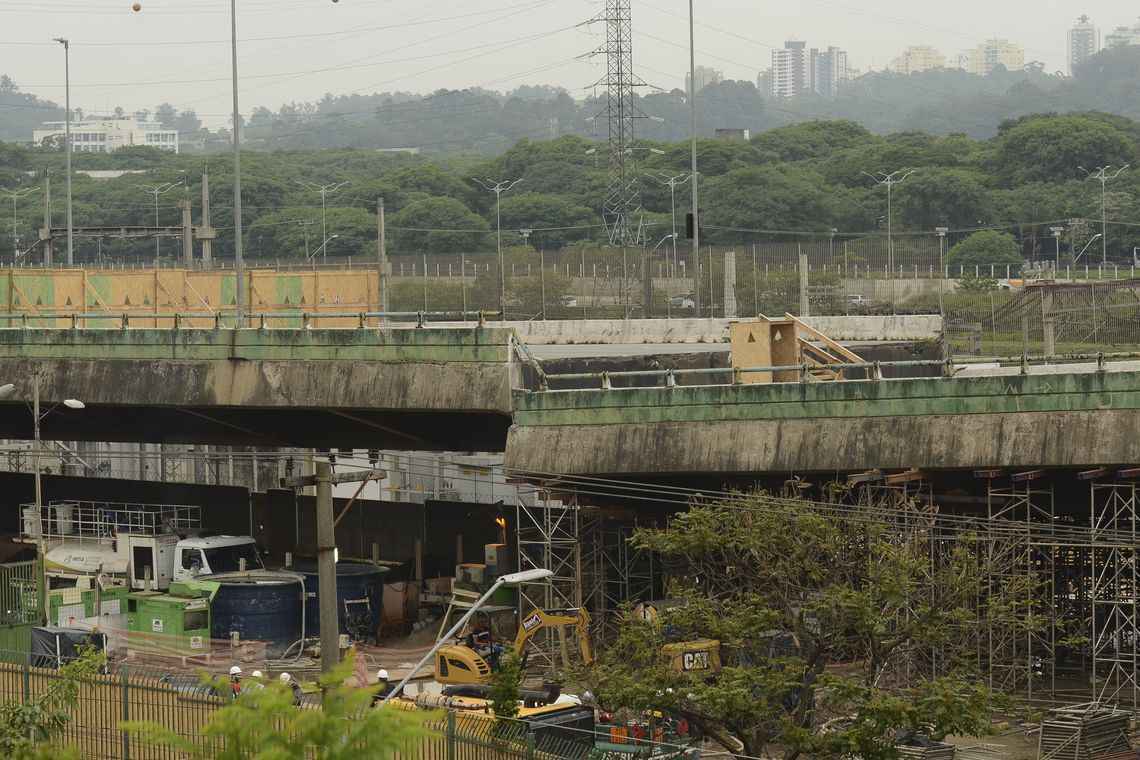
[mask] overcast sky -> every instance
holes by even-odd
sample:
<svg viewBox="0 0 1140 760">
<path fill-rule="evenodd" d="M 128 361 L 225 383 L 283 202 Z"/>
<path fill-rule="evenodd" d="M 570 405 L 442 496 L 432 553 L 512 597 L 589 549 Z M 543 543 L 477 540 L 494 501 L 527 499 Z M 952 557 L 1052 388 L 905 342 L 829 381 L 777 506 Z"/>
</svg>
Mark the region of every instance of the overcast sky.
<svg viewBox="0 0 1140 760">
<path fill-rule="evenodd" d="M 602 57 L 582 58 L 604 42 L 603 25 L 582 23 L 601 12 L 602 3 L 583 0 L 339 0 L 238 0 L 242 112 L 263 104 L 275 110 L 282 102 L 318 99 L 323 93 L 421 92 L 477 86 L 505 91 L 522 84 L 556 84 L 581 98 L 604 71 Z M 23 89 L 63 103 L 62 51 L 50 38 L 64 36 L 72 41 L 72 102 L 89 112 L 151 108 L 164 100 L 196 111 L 211 126 L 223 125 L 230 107 L 229 0 L 143 0 L 140 13 L 130 11 L 131 0 L 0 0 L 0 73 L 10 74 Z M 769 64 L 771 48 L 790 38 L 806 39 L 810 46 L 845 48 L 857 69 L 881 68 L 908 45 L 929 44 L 951 57 L 989 37 L 1004 37 L 1026 47 L 1026 60 L 1043 60 L 1048 71 L 1066 70 L 1066 32 L 1080 13 L 1087 13 L 1102 30 L 1138 23 L 1140 5 L 1122 0 L 1092 0 L 1076 6 L 1039 0 L 801 0 L 769 1 L 697 0 L 697 63 L 721 69 L 728 78 L 753 80 Z M 634 68 L 648 84 L 668 89 L 683 86 L 687 66 L 687 3 L 682 0 L 633 0 Z"/>
</svg>

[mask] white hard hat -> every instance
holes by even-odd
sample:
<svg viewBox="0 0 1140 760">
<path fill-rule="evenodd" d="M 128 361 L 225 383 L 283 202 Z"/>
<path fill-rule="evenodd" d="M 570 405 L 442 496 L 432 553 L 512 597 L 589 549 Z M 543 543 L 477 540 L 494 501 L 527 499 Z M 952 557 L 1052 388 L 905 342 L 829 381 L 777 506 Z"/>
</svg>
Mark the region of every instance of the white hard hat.
<svg viewBox="0 0 1140 760">
<path fill-rule="evenodd" d="M 251 673 L 251 677 L 254 678 L 263 678 L 263 674 L 260 670 L 256 670 Z"/>
<path fill-rule="evenodd" d="M 241 668 L 235 665 L 229 669 L 229 673 L 231 676 L 236 675 L 240 675 L 242 672 Z"/>
<path fill-rule="evenodd" d="M 279 677 L 280 681 L 287 684 L 291 682 L 293 677 L 288 673 L 281 673 Z"/>
<path fill-rule="evenodd" d="M 389 680 L 389 675 L 387 669 L 380 669 L 377 674 L 378 680 Z"/>
</svg>

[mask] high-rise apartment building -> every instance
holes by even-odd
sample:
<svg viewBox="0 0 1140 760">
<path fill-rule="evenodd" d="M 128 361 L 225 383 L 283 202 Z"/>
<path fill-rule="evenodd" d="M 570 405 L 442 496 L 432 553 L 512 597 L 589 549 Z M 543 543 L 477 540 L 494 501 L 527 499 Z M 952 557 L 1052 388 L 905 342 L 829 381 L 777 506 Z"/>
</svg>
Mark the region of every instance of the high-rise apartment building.
<svg viewBox="0 0 1140 760">
<path fill-rule="evenodd" d="M 1015 71 L 1021 70 L 1025 64 L 1024 49 L 1020 46 L 1003 39 L 991 39 L 984 42 L 969 53 L 968 69 L 971 73 L 981 76 L 988 76 L 999 64 L 1008 70 Z"/>
<path fill-rule="evenodd" d="M 794 97 L 808 92 L 811 84 L 811 70 L 806 42 L 800 41 L 787 41 L 782 49 L 772 50 L 771 86 L 771 96 L 784 98 Z"/>
<path fill-rule="evenodd" d="M 898 73 L 907 75 L 946 67 L 946 57 L 933 47 L 922 45 L 908 47 L 888 65 L 888 70 Z"/>
<path fill-rule="evenodd" d="M 699 66 L 695 67 L 696 83 L 695 91 L 699 92 L 706 87 L 713 84 L 717 84 L 723 81 L 723 72 L 706 66 Z M 686 73 L 685 80 L 686 93 L 690 91 L 690 75 Z"/>
<path fill-rule="evenodd" d="M 834 97 L 839 94 L 840 88 L 849 80 L 849 71 L 846 52 L 832 45 L 825 50 L 812 49 L 810 55 L 810 89 L 817 94 L 826 97 Z"/>
<path fill-rule="evenodd" d="M 1069 30 L 1067 40 L 1069 74 L 1072 75 L 1075 69 L 1101 50 L 1101 39 L 1100 32 L 1087 15 L 1082 15 L 1078 19 L 1076 24 Z"/>
<path fill-rule="evenodd" d="M 1104 47 L 1107 49 L 1136 45 L 1140 45 L 1140 21 L 1132 26 L 1121 26 L 1115 27 L 1113 31 L 1104 37 Z"/>
</svg>

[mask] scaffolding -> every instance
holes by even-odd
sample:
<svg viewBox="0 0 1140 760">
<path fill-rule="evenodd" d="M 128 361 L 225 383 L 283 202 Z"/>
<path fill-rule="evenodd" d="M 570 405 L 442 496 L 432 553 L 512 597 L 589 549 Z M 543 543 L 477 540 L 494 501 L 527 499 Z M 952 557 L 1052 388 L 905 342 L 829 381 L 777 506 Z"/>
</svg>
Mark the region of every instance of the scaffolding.
<svg viewBox="0 0 1140 760">
<path fill-rule="evenodd" d="M 1103 703 L 1129 702 L 1136 707 L 1140 694 L 1138 679 L 1138 665 L 1140 658 L 1137 642 L 1137 589 L 1137 488 L 1135 482 L 1094 482 L 1090 483 L 1090 528 L 1089 575 L 1091 583 L 1091 649 L 1093 689 L 1096 700 Z"/>
</svg>

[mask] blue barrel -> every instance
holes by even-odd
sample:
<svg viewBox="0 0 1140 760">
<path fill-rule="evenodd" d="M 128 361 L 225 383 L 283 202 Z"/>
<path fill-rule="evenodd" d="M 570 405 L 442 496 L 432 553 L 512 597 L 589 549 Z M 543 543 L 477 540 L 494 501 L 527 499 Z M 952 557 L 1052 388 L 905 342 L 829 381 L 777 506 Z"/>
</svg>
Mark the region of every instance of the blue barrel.
<svg viewBox="0 0 1140 760">
<path fill-rule="evenodd" d="M 344 561 L 336 564 L 338 630 L 342 633 L 350 633 L 346 615 L 346 601 L 367 599 L 371 610 L 368 638 L 375 637 L 381 621 L 383 594 L 383 577 L 387 569 L 370 564 Z M 315 563 L 302 563 L 295 568 L 305 579 L 307 598 L 305 603 L 307 636 L 318 636 L 320 620 L 318 575 Z M 353 605 L 354 609 L 361 610 L 362 605 Z"/>
<path fill-rule="evenodd" d="M 259 571 L 208 576 L 204 579 L 221 584 L 211 606 L 211 635 L 213 639 L 229 640 L 235 631 L 242 641 L 261 641 L 266 643 L 268 657 L 277 657 L 302 636 L 302 582 L 296 574 Z"/>
</svg>

